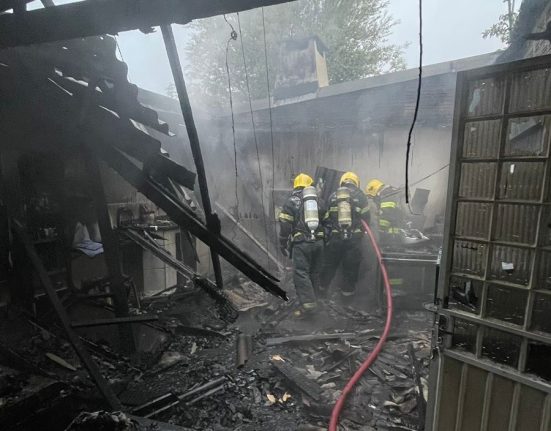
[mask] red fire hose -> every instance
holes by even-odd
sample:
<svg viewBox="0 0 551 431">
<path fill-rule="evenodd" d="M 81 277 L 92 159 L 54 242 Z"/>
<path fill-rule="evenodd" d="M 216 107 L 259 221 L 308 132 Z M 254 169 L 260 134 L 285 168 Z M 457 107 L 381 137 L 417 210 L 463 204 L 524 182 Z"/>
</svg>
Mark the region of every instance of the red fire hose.
<svg viewBox="0 0 551 431">
<path fill-rule="evenodd" d="M 385 288 L 387 305 L 387 315 L 384 330 L 378 342 L 373 350 L 347 383 L 343 390 L 332 411 L 329 427 L 329 431 L 337 431 L 339 417 L 347 397 L 352 390 L 354 386 L 373 363 L 382 349 L 390 331 L 393 312 L 392 292 L 386 268 L 382 258 L 382 253 L 376 241 L 373 233 L 369 226 L 366 222 L 362 221 L 365 229 L 370 239 L 372 245 L 376 253 L 383 278 Z"/>
</svg>

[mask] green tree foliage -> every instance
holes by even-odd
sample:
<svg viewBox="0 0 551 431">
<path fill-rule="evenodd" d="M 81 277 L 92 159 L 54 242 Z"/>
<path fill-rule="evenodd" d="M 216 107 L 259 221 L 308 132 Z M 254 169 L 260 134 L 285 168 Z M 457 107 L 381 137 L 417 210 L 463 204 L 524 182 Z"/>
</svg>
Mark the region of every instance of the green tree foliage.
<svg viewBox="0 0 551 431">
<path fill-rule="evenodd" d="M 278 52 L 282 42 L 288 39 L 316 35 L 328 46 L 327 61 L 330 84 L 363 78 L 391 71 L 404 70 L 403 47 L 389 43 L 388 38 L 397 22 L 388 14 L 388 0 L 300 0 L 264 9 L 265 27 L 262 21 L 262 11 L 258 9 L 240 14 L 242 35 L 238 36 L 237 40 L 230 40 L 231 26 L 239 33 L 237 15 L 233 14 L 225 17 L 215 17 L 192 23 L 192 35 L 185 48 L 189 63 L 185 72 L 191 79 L 196 96 L 206 97 L 227 104 L 228 90 L 228 80 L 226 70 L 226 49 L 228 45 L 228 61 L 232 90 L 237 98 L 246 95 L 245 71 L 240 40 L 242 36 L 252 98 L 265 98 L 267 94 L 264 39 L 264 29 L 266 37 L 270 83 L 273 88 L 278 65 Z"/>
<path fill-rule="evenodd" d="M 499 16 L 498 22 L 494 24 L 489 28 L 482 33 L 483 38 L 497 37 L 505 44 L 510 45 L 513 29 L 515 24 L 518 16 L 518 14 L 515 10 L 515 0 L 503 0 L 503 3 L 507 3 L 507 12 Z"/>
</svg>

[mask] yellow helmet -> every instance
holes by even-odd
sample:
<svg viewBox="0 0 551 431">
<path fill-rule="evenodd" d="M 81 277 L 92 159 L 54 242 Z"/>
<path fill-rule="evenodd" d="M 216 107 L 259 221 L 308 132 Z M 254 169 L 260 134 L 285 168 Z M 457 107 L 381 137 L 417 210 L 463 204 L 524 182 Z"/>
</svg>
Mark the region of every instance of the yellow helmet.
<svg viewBox="0 0 551 431">
<path fill-rule="evenodd" d="M 350 182 L 356 185 L 356 187 L 360 187 L 360 181 L 358 175 L 357 175 L 353 172 L 348 171 L 350 172 L 345 172 L 342 176 L 340 180 L 340 185 L 342 186 L 345 182 Z"/>
<path fill-rule="evenodd" d="M 384 185 L 384 184 L 381 180 L 377 179 L 373 179 L 368 182 L 368 183 L 366 187 L 365 192 L 368 196 L 373 197 L 375 197 L 379 192 Z"/>
<path fill-rule="evenodd" d="M 311 186 L 313 184 L 313 180 L 309 175 L 302 173 L 300 173 L 295 177 L 293 186 L 294 188 Z"/>
</svg>

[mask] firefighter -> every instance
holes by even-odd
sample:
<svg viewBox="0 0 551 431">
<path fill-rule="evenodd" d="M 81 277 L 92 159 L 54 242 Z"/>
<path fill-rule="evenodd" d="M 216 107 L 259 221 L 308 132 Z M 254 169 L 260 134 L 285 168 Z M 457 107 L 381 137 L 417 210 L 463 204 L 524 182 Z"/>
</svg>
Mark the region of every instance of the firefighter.
<svg viewBox="0 0 551 431">
<path fill-rule="evenodd" d="M 293 191 L 285 203 L 279 215 L 280 228 L 279 239 L 281 252 L 292 259 L 294 270 L 293 275 L 296 292 L 300 306 L 294 312 L 295 317 L 299 318 L 311 313 L 317 308 L 317 294 L 319 290 L 319 282 L 322 260 L 324 233 L 321 218 L 322 213 L 321 206 L 318 201 L 316 188 L 312 186 L 313 180 L 309 175 L 302 173 L 294 178 Z"/>
<path fill-rule="evenodd" d="M 359 177 L 354 172 L 345 172 L 340 179 L 340 187 L 330 196 L 327 211 L 324 217 L 324 224 L 328 233 L 328 239 L 324 254 L 324 262 L 321 279 L 322 283 L 322 291 L 326 294 L 339 266 L 342 265 L 344 283 L 340 290 L 342 297 L 349 297 L 355 294 L 362 257 L 362 245 L 363 231 L 362 220 L 369 223 L 370 217 L 367 198 L 361 189 Z"/>
<path fill-rule="evenodd" d="M 365 191 L 368 197 L 372 198 L 378 209 L 378 228 L 381 245 L 386 246 L 397 246 L 401 244 L 400 238 L 405 225 L 404 216 L 399 198 L 400 194 L 398 189 L 389 185 L 384 184 L 380 179 L 372 179 L 367 185 Z"/>
</svg>

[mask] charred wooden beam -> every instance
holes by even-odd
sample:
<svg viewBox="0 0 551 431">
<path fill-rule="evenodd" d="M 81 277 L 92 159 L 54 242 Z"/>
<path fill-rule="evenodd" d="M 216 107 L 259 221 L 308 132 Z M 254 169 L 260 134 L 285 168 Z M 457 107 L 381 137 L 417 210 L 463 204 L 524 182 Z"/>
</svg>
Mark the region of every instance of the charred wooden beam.
<svg viewBox="0 0 551 431">
<path fill-rule="evenodd" d="M 232 243 L 221 235 L 213 237 L 208 229 L 192 210 L 188 208 L 177 199 L 145 175 L 141 169 L 137 166 L 121 152 L 109 145 L 104 145 L 100 142 L 95 142 L 93 150 L 125 179 L 156 205 L 164 210 L 171 219 L 180 226 L 184 226 L 190 233 L 211 247 L 216 249 L 221 256 L 237 269 L 241 271 L 253 281 L 269 292 L 284 299 L 287 299 L 286 293 L 277 284 L 277 279 Z"/>
<path fill-rule="evenodd" d="M 181 109 L 183 116 L 197 173 L 198 181 L 202 203 L 205 214 L 206 222 L 209 233 L 213 237 L 220 235 L 220 222 L 218 218 L 213 212 L 209 194 L 205 167 L 198 135 L 189 99 L 172 28 L 170 25 L 163 25 L 161 28 L 165 45 L 177 92 Z M 223 289 L 223 281 L 221 267 L 218 253 L 215 248 L 211 247 L 210 250 L 216 284 L 219 289 Z"/>
<path fill-rule="evenodd" d="M 128 297 L 125 286 L 126 277 L 122 274 L 122 263 L 120 254 L 118 237 L 112 228 L 103 186 L 99 164 L 96 155 L 84 147 L 85 160 L 86 166 L 89 176 L 89 184 L 95 204 L 100 232 L 103 245 L 106 265 L 112 281 L 111 285 L 111 289 L 114 294 L 113 298 L 115 309 L 115 313 L 117 317 L 127 317 L 129 312 Z M 133 353 L 135 350 L 135 343 L 133 329 L 130 325 L 122 325 L 118 328 L 121 346 L 126 353 Z"/>
<path fill-rule="evenodd" d="M 297 335 L 285 337 L 268 338 L 266 341 L 266 346 L 273 346 L 286 343 L 300 342 L 301 343 L 313 341 L 324 341 L 338 339 L 343 340 L 355 338 L 359 335 L 355 333 L 335 333 L 333 334 L 313 334 Z"/>
<path fill-rule="evenodd" d="M 94 92 L 87 92 L 91 104 L 104 107 L 113 111 L 123 113 L 134 120 L 163 134 L 170 135 L 169 127 L 167 123 L 159 121 L 153 110 L 144 107 L 136 103 L 132 105 L 128 97 L 124 98 L 120 97 L 118 98 L 113 94 L 108 92 L 104 92 L 94 89 Z M 71 92 L 76 98 L 81 97 L 87 89 L 83 84 L 61 77 L 51 77 L 52 80 L 61 87 Z M 125 104 L 121 108 L 121 102 Z"/>
<path fill-rule="evenodd" d="M 97 366 L 77 335 L 71 327 L 69 317 L 57 294 L 50 278 L 42 262 L 35 249 L 22 224 L 18 221 L 14 219 L 12 223 L 12 229 L 23 246 L 28 257 L 37 274 L 42 285 L 46 291 L 54 309 L 58 316 L 64 329 L 68 339 L 102 395 L 113 410 L 120 410 L 122 406 L 116 395 L 102 376 Z"/>
<path fill-rule="evenodd" d="M 303 373 L 299 372 L 295 367 L 284 361 L 278 360 L 272 360 L 272 364 L 276 370 L 284 376 L 291 386 L 317 401 L 321 401 L 322 391 L 320 386 L 315 382 L 306 377 Z"/>
<path fill-rule="evenodd" d="M 80 321 L 72 322 L 71 325 L 74 328 L 92 327 L 99 326 L 116 325 L 134 323 L 141 323 L 157 321 L 160 319 L 157 315 L 138 315 L 136 316 L 119 317 L 103 319 L 99 319 L 84 321 Z"/>
<path fill-rule="evenodd" d="M 175 258 L 165 249 L 153 241 L 148 239 L 131 229 L 122 231 L 125 235 L 128 238 L 146 250 L 150 251 L 154 255 L 162 261 L 177 271 L 177 272 L 195 283 L 195 285 L 200 287 L 220 305 L 221 316 L 227 316 L 226 320 L 233 321 L 238 317 L 237 312 L 221 290 L 217 289 L 216 285 L 208 279 L 200 276 L 194 270 Z"/>
<path fill-rule="evenodd" d="M 157 173 L 161 173 L 174 181 L 178 184 L 183 186 L 191 190 L 193 190 L 195 183 L 196 174 L 188 170 L 184 167 L 175 162 L 169 158 L 161 154 L 157 155 L 157 156 L 150 158 L 145 167 L 148 172 L 153 174 Z"/>
<path fill-rule="evenodd" d="M 235 0 L 231 1 L 205 0 L 89 0 L 24 12 L 15 17 L 13 13 L 0 16 L 0 48 L 26 45 L 108 34 L 116 34 L 120 32 L 175 23 L 185 24 L 195 19 L 237 12 L 259 7 L 288 2 L 291 0 Z M 2 1 L 10 7 L 13 2 Z"/>
</svg>

